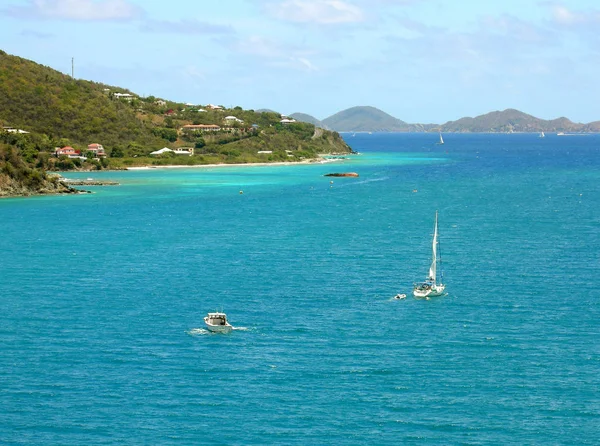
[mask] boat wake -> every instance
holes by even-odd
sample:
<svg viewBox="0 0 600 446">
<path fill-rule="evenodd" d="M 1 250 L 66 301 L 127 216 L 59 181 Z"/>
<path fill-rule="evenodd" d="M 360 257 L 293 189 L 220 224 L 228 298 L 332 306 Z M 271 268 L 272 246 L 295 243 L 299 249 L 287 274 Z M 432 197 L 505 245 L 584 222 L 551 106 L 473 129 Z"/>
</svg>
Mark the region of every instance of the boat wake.
<svg viewBox="0 0 600 446">
<path fill-rule="evenodd" d="M 219 333 L 214 333 L 206 329 L 202 328 L 193 328 L 191 329 L 186 331 L 185 333 L 191 336 L 200 336 L 204 335 L 221 334 Z M 248 327 L 232 327 L 232 331 L 249 331 L 252 330 Z"/>
</svg>

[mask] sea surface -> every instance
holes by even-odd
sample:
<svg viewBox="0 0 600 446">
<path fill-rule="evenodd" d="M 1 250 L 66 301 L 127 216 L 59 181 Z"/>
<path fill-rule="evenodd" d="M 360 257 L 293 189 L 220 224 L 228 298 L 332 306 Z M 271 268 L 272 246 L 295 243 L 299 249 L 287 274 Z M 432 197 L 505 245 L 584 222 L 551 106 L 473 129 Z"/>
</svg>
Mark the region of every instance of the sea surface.
<svg viewBox="0 0 600 446">
<path fill-rule="evenodd" d="M 444 134 L 445 145 L 436 145 L 437 134 L 344 134 L 345 139 L 360 155 L 327 164 L 256 167 L 230 167 L 66 174 L 72 178 L 116 179 L 122 186 L 92 188 L 95 194 L 0 200 L 0 445 L 204 444 L 384 445 L 411 444 L 600 444 L 600 135 L 568 136 L 525 134 Z M 425 301 L 411 297 L 412 283 L 424 279 L 429 267 L 434 216 L 437 209 L 446 296 Z M 225 311 L 236 330 L 227 335 L 210 334 L 203 329 L 203 316 L 219 308 Z M 329 178 L 326 172 L 359 172 L 359 178 Z M 406 300 L 392 299 L 397 292 L 410 294 Z"/>
</svg>

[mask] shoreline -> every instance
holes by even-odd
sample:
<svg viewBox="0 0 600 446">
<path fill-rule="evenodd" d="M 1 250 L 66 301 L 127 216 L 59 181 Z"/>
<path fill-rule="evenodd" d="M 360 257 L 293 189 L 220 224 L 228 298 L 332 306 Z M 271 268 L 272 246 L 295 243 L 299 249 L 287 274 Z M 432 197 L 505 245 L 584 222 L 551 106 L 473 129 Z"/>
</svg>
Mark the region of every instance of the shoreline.
<svg viewBox="0 0 600 446">
<path fill-rule="evenodd" d="M 124 170 L 129 171 L 147 170 L 162 169 L 207 168 L 236 167 L 253 167 L 276 166 L 306 165 L 317 164 L 326 164 L 334 162 L 344 161 L 344 159 L 337 158 L 333 159 L 318 158 L 309 160 L 299 161 L 266 162 L 252 163 L 230 163 L 232 164 L 224 163 L 205 164 L 191 165 L 171 165 L 149 166 L 137 166 L 124 168 Z M 117 172 L 121 170 L 113 170 Z"/>
</svg>

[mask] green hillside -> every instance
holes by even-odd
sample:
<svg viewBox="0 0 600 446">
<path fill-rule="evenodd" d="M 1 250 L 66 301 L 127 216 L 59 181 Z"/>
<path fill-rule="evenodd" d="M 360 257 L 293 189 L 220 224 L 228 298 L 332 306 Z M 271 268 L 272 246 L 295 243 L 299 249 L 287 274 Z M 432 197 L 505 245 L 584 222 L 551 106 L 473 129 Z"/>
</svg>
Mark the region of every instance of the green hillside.
<svg viewBox="0 0 600 446">
<path fill-rule="evenodd" d="M 392 132 L 397 131 L 422 131 L 422 128 L 408 124 L 374 107 L 366 106 L 356 106 L 337 113 L 323 120 L 323 124 L 329 128 L 339 132 L 388 131 Z"/>
<path fill-rule="evenodd" d="M 503 111 L 496 111 L 475 117 L 465 117 L 455 121 L 451 121 L 442 125 L 441 129 L 445 132 L 534 132 L 545 131 L 550 132 L 557 131 L 567 131 L 572 132 L 585 131 L 589 131 L 589 125 L 577 124 L 564 117 L 553 120 L 543 120 L 514 109 L 508 109 Z"/>
<path fill-rule="evenodd" d="M 314 126 L 322 128 L 327 129 L 327 127 L 323 122 L 311 115 L 305 113 L 301 113 L 297 112 L 292 114 L 289 117 L 301 122 L 309 123 L 314 125 Z"/>
<path fill-rule="evenodd" d="M 257 112 L 236 107 L 231 109 L 178 103 L 153 97 L 139 97 L 135 93 L 122 88 L 77 79 L 31 61 L 0 51 L 0 141 L 3 150 L 13 150 L 11 158 L 18 157 L 26 167 L 41 170 L 97 169 L 147 165 L 268 162 L 283 161 L 299 161 L 316 157 L 321 153 L 348 153 L 352 151 L 337 133 L 317 131 L 313 124 L 283 122 L 280 114 L 268 111 Z M 193 156 L 183 156 L 172 153 L 150 157 L 150 153 L 164 147 L 175 150 L 183 147 L 194 152 Z M 54 157 L 55 148 L 69 146 L 79 152 L 80 158 Z M 88 150 L 88 145 L 94 143 L 101 144 L 108 156 L 97 158 Z M 195 128 L 191 131 L 188 125 L 212 125 L 212 129 Z"/>
</svg>

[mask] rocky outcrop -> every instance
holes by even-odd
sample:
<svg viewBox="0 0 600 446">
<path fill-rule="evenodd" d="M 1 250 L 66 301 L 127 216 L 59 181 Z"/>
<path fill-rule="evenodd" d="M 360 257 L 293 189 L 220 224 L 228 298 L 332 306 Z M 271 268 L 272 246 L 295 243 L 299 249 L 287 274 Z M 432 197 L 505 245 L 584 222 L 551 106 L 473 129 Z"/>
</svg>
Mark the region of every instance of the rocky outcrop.
<svg viewBox="0 0 600 446">
<path fill-rule="evenodd" d="M 57 178 L 47 178 L 43 179 L 34 186 L 25 183 L 7 175 L 8 174 L 2 172 L 0 175 L 0 197 L 13 197 L 39 195 L 56 194 L 65 194 L 82 193 L 82 191 L 75 189 L 63 183 Z"/>
<path fill-rule="evenodd" d="M 348 172 L 344 173 L 332 173 L 326 174 L 323 176 L 332 177 L 359 177 L 359 174 L 354 172 Z"/>
</svg>

